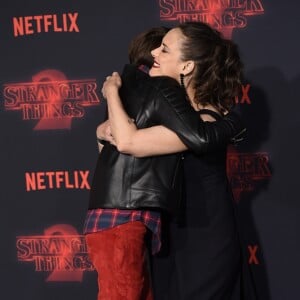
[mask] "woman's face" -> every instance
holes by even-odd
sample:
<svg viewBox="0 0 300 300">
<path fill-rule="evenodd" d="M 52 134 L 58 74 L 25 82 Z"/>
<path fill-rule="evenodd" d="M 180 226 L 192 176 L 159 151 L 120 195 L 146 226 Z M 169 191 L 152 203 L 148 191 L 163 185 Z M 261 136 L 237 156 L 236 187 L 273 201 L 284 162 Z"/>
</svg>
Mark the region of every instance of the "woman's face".
<svg viewBox="0 0 300 300">
<path fill-rule="evenodd" d="M 173 78 L 179 81 L 180 76 L 179 75 L 182 71 L 183 67 L 183 63 L 181 59 L 181 53 L 180 48 L 184 37 L 180 29 L 174 28 L 167 33 L 164 37 L 161 46 L 151 51 L 151 53 L 154 58 L 154 63 L 149 72 L 150 76 L 168 76 Z"/>
</svg>

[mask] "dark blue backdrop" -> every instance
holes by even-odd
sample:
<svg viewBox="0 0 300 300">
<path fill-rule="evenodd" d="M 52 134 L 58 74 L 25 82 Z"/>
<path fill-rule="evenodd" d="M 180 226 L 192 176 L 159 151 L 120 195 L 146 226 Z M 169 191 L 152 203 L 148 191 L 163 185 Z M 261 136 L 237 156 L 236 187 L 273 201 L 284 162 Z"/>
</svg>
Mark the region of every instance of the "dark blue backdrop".
<svg viewBox="0 0 300 300">
<path fill-rule="evenodd" d="M 193 10 L 190 1 L 141 1 L 137 0 L 119 1 L 12 1 L 1 3 L 0 18 L 0 76 L 1 86 L 0 119 L 1 148 L 0 163 L 1 186 L 0 191 L 1 237 L 1 298 L 34 300 L 47 299 L 96 299 L 96 275 L 88 261 L 81 233 L 88 202 L 89 185 L 97 158 L 97 146 L 95 140 L 95 128 L 103 118 L 105 105 L 100 92 L 103 79 L 114 70 L 120 71 L 127 60 L 127 45 L 133 36 L 147 28 L 159 25 L 171 26 L 179 20 L 162 20 L 163 15 L 168 14 L 170 18 L 178 15 L 203 17 L 205 10 L 204 4 Z M 247 70 L 243 96 L 238 101 L 248 127 L 248 139 L 229 155 L 230 176 L 236 199 L 244 253 L 247 262 L 245 266 L 248 294 L 264 300 L 298 299 L 300 293 L 298 281 L 299 259 L 299 205 L 298 197 L 299 143 L 298 139 L 299 121 L 299 60 L 300 44 L 298 36 L 300 4 L 296 1 L 253 1 L 239 1 L 239 6 L 227 8 L 222 14 L 235 15 L 234 28 L 228 29 L 229 21 L 218 29 L 231 33 L 231 37 L 238 43 Z M 45 123 L 41 131 L 36 126 L 42 118 Z M 44 121 L 50 115 L 53 121 Z M 218 2 L 210 0 L 211 5 Z"/>
</svg>

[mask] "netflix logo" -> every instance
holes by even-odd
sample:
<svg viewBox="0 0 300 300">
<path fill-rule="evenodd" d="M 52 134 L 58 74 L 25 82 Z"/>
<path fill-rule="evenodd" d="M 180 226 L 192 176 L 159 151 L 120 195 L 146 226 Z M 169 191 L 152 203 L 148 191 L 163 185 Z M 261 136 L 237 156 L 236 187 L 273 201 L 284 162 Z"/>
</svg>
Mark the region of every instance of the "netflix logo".
<svg viewBox="0 0 300 300">
<path fill-rule="evenodd" d="M 77 170 L 73 171 L 49 171 L 41 172 L 43 171 L 35 172 L 25 172 L 25 186 L 27 192 L 54 189 L 73 189 L 90 190 L 90 185 L 88 181 L 89 171 L 85 170 Z"/>
<path fill-rule="evenodd" d="M 53 14 L 45 15 L 27 16 L 17 17 L 13 17 L 12 24 L 13 22 L 13 33 L 15 37 L 16 37 L 41 33 L 56 32 L 80 32 L 79 27 L 77 21 L 78 17 L 78 13 L 77 12 L 73 13 Z"/>
</svg>

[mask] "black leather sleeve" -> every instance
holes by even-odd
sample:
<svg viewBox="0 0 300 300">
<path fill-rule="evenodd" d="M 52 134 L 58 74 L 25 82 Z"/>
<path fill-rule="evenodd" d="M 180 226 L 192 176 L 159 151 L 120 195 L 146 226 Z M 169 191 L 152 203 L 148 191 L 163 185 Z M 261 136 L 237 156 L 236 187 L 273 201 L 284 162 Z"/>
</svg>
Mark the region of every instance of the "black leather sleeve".
<svg viewBox="0 0 300 300">
<path fill-rule="evenodd" d="M 238 113 L 234 112 L 228 113 L 222 120 L 214 122 L 203 122 L 185 98 L 185 93 L 180 87 L 176 87 L 173 83 L 166 80 L 159 84 L 156 84 L 157 89 L 157 93 L 153 109 L 154 110 L 155 122 L 168 128 L 175 132 L 190 151 L 200 154 L 219 148 L 230 143 L 235 143 L 239 141 L 243 138 L 243 133 L 245 129 L 244 125 Z"/>
</svg>

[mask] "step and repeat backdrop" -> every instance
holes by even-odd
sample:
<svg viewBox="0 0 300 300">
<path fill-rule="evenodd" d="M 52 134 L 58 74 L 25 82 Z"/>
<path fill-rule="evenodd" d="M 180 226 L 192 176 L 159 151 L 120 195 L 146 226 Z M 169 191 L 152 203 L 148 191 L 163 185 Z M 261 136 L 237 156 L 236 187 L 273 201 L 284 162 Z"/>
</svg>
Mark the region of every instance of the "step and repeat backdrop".
<svg viewBox="0 0 300 300">
<path fill-rule="evenodd" d="M 299 88 L 300 84 L 299 67 L 300 42 L 298 33 L 300 4 L 295 0 L 286 1 L 250 0 L 159 0 L 59 1 L 12 0 L 1 2 L 0 19 L 0 154 L 0 191 L 1 239 L 0 298 L 6 300 L 36 300 L 97 299 L 96 273 L 88 258 L 82 227 L 87 208 L 91 181 L 98 153 L 95 135 L 96 126 L 104 119 L 106 105 L 101 93 L 102 81 L 113 71 L 121 71 L 127 60 L 127 47 L 131 39 L 143 30 L 159 25 L 170 26 L 190 20 L 206 21 L 238 44 L 245 66 L 245 79 L 241 97 L 236 99 L 248 128 L 247 140 L 228 153 L 228 174 L 234 193 L 244 257 L 244 284 L 249 299 L 295 300 L 300 298 L 299 275 L 299 210 L 300 206 L 298 190 L 300 109 Z"/>
</svg>

